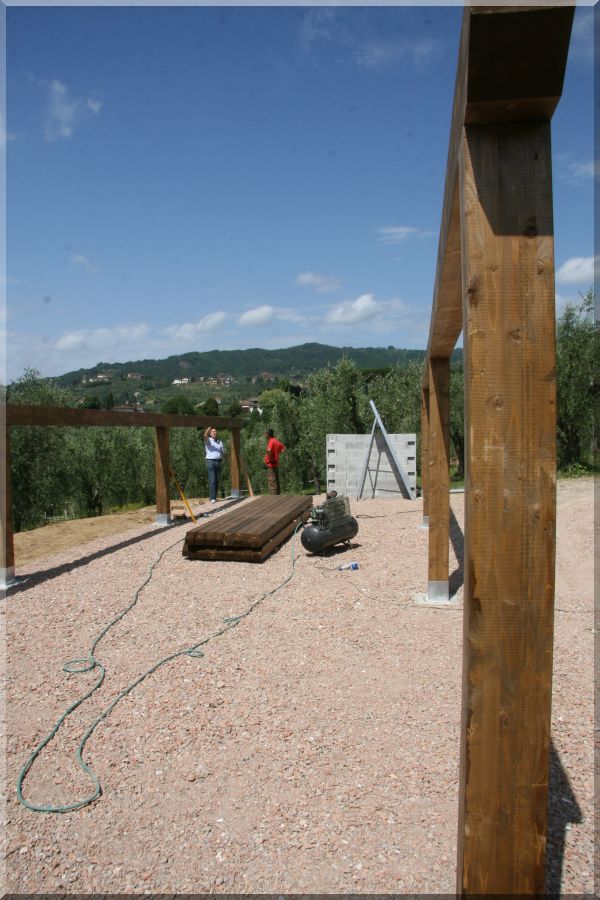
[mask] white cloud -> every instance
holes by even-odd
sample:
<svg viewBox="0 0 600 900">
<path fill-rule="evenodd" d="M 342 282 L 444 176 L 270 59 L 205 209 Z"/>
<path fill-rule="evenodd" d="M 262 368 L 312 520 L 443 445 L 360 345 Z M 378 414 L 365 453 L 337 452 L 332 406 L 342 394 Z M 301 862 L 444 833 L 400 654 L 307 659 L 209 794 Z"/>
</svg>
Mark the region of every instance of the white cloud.
<svg viewBox="0 0 600 900">
<path fill-rule="evenodd" d="M 325 7 L 317 7 L 309 10 L 303 18 L 300 28 L 300 39 L 305 48 L 309 48 L 314 44 L 318 42 L 329 42 L 340 38 L 340 23 L 335 10 Z"/>
<path fill-rule="evenodd" d="M 226 313 L 222 311 L 219 311 L 209 314 L 198 321 L 169 326 L 164 330 L 165 334 L 179 342 L 187 342 L 191 341 L 199 335 L 207 334 L 214 331 L 222 325 L 226 318 Z"/>
<path fill-rule="evenodd" d="M 8 141 L 16 139 L 16 135 L 6 131 L 4 120 L 4 116 L 0 115 L 0 147 L 5 147 Z"/>
<path fill-rule="evenodd" d="M 75 265 L 81 266 L 91 273 L 98 273 L 98 268 L 92 263 L 82 254 L 77 253 L 71 255 L 71 262 Z"/>
<path fill-rule="evenodd" d="M 381 227 L 377 229 L 379 235 L 377 240 L 382 243 L 394 245 L 404 242 L 409 238 L 426 238 L 431 236 L 435 233 L 418 227 L 410 226 L 390 226 L 386 227 Z"/>
<path fill-rule="evenodd" d="M 45 136 L 47 140 L 54 140 L 60 138 L 66 139 L 71 137 L 76 123 L 88 114 L 97 115 L 102 107 L 102 103 L 99 99 L 91 97 L 85 99 L 72 98 L 67 87 L 61 81 L 54 79 L 48 85 L 48 103 L 46 113 Z"/>
<path fill-rule="evenodd" d="M 580 63 L 594 64 L 594 10 L 584 10 L 580 7 L 576 12 L 573 23 L 569 53 L 570 58 Z"/>
<path fill-rule="evenodd" d="M 427 60 L 435 48 L 434 41 L 422 39 L 411 43 L 404 41 L 369 41 L 356 49 L 355 58 L 358 65 L 368 69 L 378 69 L 388 67 L 400 61 L 408 61 L 414 64 L 418 64 Z"/>
<path fill-rule="evenodd" d="M 597 177 L 600 172 L 600 160 L 569 160 L 570 153 L 558 157 L 559 169 L 559 177 L 561 181 L 571 185 L 579 185 L 584 184 Z"/>
<path fill-rule="evenodd" d="M 340 280 L 329 276 L 321 275 L 308 271 L 299 274 L 296 279 L 296 283 L 302 285 L 308 285 L 314 287 L 318 293 L 332 292 L 338 290 L 341 286 Z"/>
<path fill-rule="evenodd" d="M 326 322 L 331 324 L 346 325 L 356 324 L 373 318 L 385 311 L 385 305 L 375 300 L 374 295 L 370 293 L 366 293 L 351 301 L 344 302 L 330 309 L 325 318 Z"/>
<path fill-rule="evenodd" d="M 253 326 L 266 324 L 272 322 L 277 312 L 273 306 L 265 304 L 249 310 L 243 313 L 238 319 L 238 324 L 242 326 Z"/>
<path fill-rule="evenodd" d="M 556 272 L 555 278 L 557 282 L 565 284 L 584 284 L 589 285 L 594 282 L 594 271 L 595 257 L 572 257 L 565 261 Z"/>
<path fill-rule="evenodd" d="M 82 332 L 68 332 L 58 338 L 55 344 L 55 348 L 60 351 L 69 351 L 87 346 L 85 334 Z"/>
</svg>

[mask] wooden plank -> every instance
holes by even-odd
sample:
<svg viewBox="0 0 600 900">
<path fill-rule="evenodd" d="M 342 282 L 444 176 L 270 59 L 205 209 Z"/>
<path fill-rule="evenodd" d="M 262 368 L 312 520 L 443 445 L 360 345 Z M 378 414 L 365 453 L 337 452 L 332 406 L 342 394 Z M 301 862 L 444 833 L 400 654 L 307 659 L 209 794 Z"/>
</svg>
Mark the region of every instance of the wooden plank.
<svg viewBox="0 0 600 900">
<path fill-rule="evenodd" d="M 258 549 L 283 528 L 288 521 L 304 510 L 309 510 L 312 504 L 311 496 L 280 495 L 259 497 L 252 501 L 245 501 L 242 507 L 198 526 L 187 533 L 186 540 L 190 547 L 241 547 Z"/>
<path fill-rule="evenodd" d="M 296 516 L 301 512 L 310 508 L 312 504 L 312 497 L 278 495 L 272 499 L 280 500 L 268 513 L 264 513 L 259 517 L 252 530 L 229 533 L 224 538 L 223 545 L 228 547 L 243 546 L 255 548 L 263 547 L 273 536 L 281 531 L 292 517 Z"/>
<path fill-rule="evenodd" d="M 221 546 L 227 533 L 251 530 L 254 523 L 260 515 L 260 510 L 265 506 L 275 506 L 276 497 L 259 497 L 251 502 L 245 501 L 229 512 L 211 518 L 188 532 L 188 540 L 195 545 L 210 545 Z"/>
<path fill-rule="evenodd" d="M 466 480 L 465 484 L 464 645 L 458 852 L 458 894 L 543 894 L 545 860 L 552 667 L 555 542 L 555 429 L 556 425 L 554 271 L 550 137 L 549 123 L 466 127 L 461 164 L 464 298 Z"/>
<path fill-rule="evenodd" d="M 48 407 L 14 404 L 6 405 L 6 420 L 8 425 L 67 426 L 79 427 L 87 426 L 172 427 L 199 427 L 203 429 L 211 425 L 220 428 L 240 429 L 240 420 L 233 417 L 217 417 L 135 412 L 117 412 L 106 410 L 75 409 L 68 407 Z"/>
<path fill-rule="evenodd" d="M 187 558 L 211 561 L 217 560 L 224 561 L 257 562 L 262 562 L 280 546 L 294 531 L 300 522 L 307 521 L 310 516 L 310 509 L 302 511 L 283 528 L 277 534 L 273 535 L 265 545 L 258 549 L 223 547 L 190 547 L 187 543 L 187 536 L 182 552 Z"/>
<path fill-rule="evenodd" d="M 168 518 L 170 514 L 170 471 L 171 473 L 169 442 L 169 429 L 165 427 L 156 427 L 155 454 L 156 482 L 156 494 L 157 516 L 163 516 Z"/>
<path fill-rule="evenodd" d="M 450 359 L 430 359 L 428 360 L 429 374 L 429 442 L 428 477 L 429 543 L 428 561 L 429 599 L 448 600 L 449 558 L 449 404 Z"/>
</svg>

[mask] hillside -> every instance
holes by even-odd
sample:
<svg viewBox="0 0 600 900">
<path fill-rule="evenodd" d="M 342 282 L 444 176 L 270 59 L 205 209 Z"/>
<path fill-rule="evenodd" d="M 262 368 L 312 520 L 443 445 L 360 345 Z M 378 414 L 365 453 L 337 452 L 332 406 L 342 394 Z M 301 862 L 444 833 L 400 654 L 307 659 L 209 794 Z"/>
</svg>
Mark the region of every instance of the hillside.
<svg viewBox="0 0 600 900">
<path fill-rule="evenodd" d="M 92 378 L 100 372 L 109 372 L 113 378 L 126 377 L 129 372 L 136 372 L 151 380 L 169 382 L 176 378 L 187 377 L 195 379 L 225 374 L 235 378 L 249 378 L 265 372 L 279 378 L 300 379 L 328 365 L 334 365 L 341 357 L 346 356 L 353 360 L 359 368 L 382 368 L 424 358 L 424 351 L 390 347 L 368 348 L 337 347 L 315 343 L 308 343 L 294 347 L 271 350 L 256 348 L 241 350 L 215 350 L 174 355 L 162 360 L 145 359 L 118 363 L 99 362 L 95 367 L 68 372 L 54 379 L 64 387 L 81 383 L 83 379 Z"/>
</svg>

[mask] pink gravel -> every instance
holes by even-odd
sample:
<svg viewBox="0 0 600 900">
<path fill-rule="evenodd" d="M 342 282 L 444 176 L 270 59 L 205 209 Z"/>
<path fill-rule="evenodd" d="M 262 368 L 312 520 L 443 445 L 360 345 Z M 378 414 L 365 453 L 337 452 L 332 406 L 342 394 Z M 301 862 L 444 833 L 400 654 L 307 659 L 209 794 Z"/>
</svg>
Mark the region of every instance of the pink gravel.
<svg viewBox="0 0 600 900">
<path fill-rule="evenodd" d="M 18 804 L 15 781 L 28 756 L 69 704 L 94 684 L 95 674 L 64 675 L 64 661 L 88 655 L 94 636 L 129 603 L 162 550 L 177 542 L 160 560 L 134 608 L 100 641 L 95 654 L 108 671 L 103 686 L 75 711 L 36 762 L 25 781 L 23 794 L 34 803 L 69 803 L 91 793 L 91 782 L 74 763 L 74 751 L 87 726 L 129 683 L 163 657 L 223 628 L 224 617 L 242 614 L 260 595 L 280 584 L 291 573 L 291 541 L 263 564 L 187 560 L 180 553 L 187 524 L 164 529 L 143 526 L 117 537 L 107 537 L 16 569 L 28 579 L 9 591 L 1 606 L 6 638 L 7 736 L 6 891 L 23 893 L 455 893 L 462 628 L 461 589 L 448 609 L 415 606 L 414 597 L 427 586 L 427 538 L 420 501 L 350 501 L 361 526 L 352 550 L 323 559 L 309 557 L 295 538 L 295 574 L 282 589 L 267 597 L 237 625 L 204 645 L 204 658 L 179 657 L 148 677 L 120 702 L 87 742 L 84 757 L 102 782 L 102 796 L 87 807 L 61 816 L 32 812 Z M 559 482 L 550 848 L 547 889 L 568 894 L 593 894 L 593 642 L 593 481 Z M 451 506 L 462 528 L 464 496 L 454 493 Z M 451 549 L 452 584 L 460 582 L 458 558 Z M 352 559 L 360 564 L 358 571 L 337 571 L 336 566 Z M 453 533 L 460 557 L 460 529 Z"/>
</svg>

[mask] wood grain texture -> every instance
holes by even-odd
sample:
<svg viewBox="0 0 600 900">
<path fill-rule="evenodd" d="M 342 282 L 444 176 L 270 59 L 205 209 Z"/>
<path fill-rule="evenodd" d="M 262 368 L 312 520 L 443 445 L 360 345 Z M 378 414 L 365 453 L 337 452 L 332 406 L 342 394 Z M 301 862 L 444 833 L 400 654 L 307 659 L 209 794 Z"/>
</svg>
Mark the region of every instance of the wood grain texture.
<svg viewBox="0 0 600 900">
<path fill-rule="evenodd" d="M 157 515 L 164 515 L 168 516 L 170 513 L 170 474 L 171 470 L 170 457 L 169 427 L 156 427 L 155 450 L 156 486 L 156 493 Z"/>
<path fill-rule="evenodd" d="M 299 523 L 309 519 L 313 499 L 309 496 L 280 495 L 259 497 L 251 501 L 247 501 L 232 511 L 189 530 L 186 534 L 182 555 L 195 559 L 261 562 L 291 534 Z"/>
<path fill-rule="evenodd" d="M 450 134 L 428 349 L 428 354 L 437 357 L 450 356 L 462 329 L 461 265 L 459 216 L 458 161 L 464 124 L 550 120 L 561 95 L 575 4 L 562 4 L 554 7 L 467 7 L 463 15 Z"/>
<path fill-rule="evenodd" d="M 421 489 L 423 504 L 423 518 L 427 517 L 429 513 L 429 405 L 429 387 L 421 387 Z M 428 367 L 426 364 L 426 370 L 428 374 Z"/>
<path fill-rule="evenodd" d="M 428 486 L 429 500 L 428 504 L 429 524 L 428 561 L 428 580 L 436 582 L 449 581 L 449 488 L 450 484 L 449 471 L 449 402 L 450 362 L 448 358 L 441 359 L 428 358 L 429 376 L 429 431 Z"/>
<path fill-rule="evenodd" d="M 552 668 L 555 541 L 555 447 L 556 443 L 555 330 L 550 123 L 531 124 L 466 127 L 461 159 L 466 438 L 464 644 L 458 866 L 458 892 L 463 894 L 494 893 L 514 894 L 543 893 L 545 855 Z"/>
<path fill-rule="evenodd" d="M 301 522 L 306 522 L 310 515 L 310 510 L 304 510 L 287 523 L 278 533 L 274 535 L 261 547 L 257 549 L 251 549 L 240 547 L 225 547 L 191 546 L 185 541 L 182 553 L 190 559 L 253 562 L 262 562 L 278 548 L 294 531 Z"/>
<path fill-rule="evenodd" d="M 309 513 L 312 505 L 311 496 L 280 495 L 258 497 L 251 501 L 247 501 L 229 512 L 199 525 L 187 532 L 186 543 L 189 549 L 211 548 L 260 550 L 275 535 L 281 532 L 292 519 L 305 512 Z"/>
<path fill-rule="evenodd" d="M 240 420 L 232 417 L 216 417 L 134 412 L 118 412 L 107 410 L 76 409 L 68 407 L 50 407 L 10 404 L 6 408 L 6 421 L 8 425 L 71 426 L 75 427 L 94 426 L 155 427 L 159 426 L 174 427 L 198 427 L 204 429 L 210 425 L 220 428 L 227 428 L 240 431 Z"/>
</svg>

